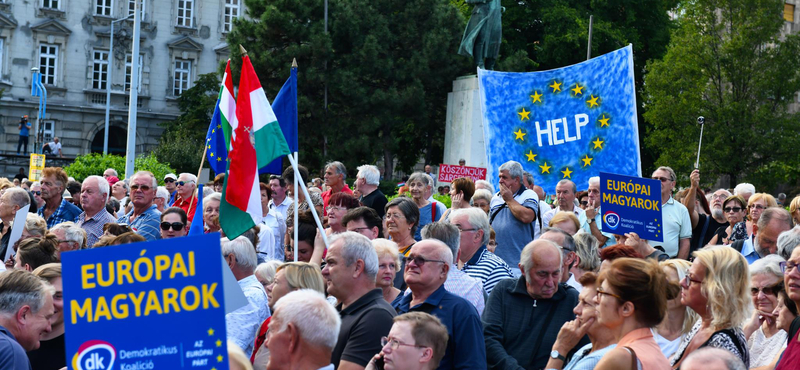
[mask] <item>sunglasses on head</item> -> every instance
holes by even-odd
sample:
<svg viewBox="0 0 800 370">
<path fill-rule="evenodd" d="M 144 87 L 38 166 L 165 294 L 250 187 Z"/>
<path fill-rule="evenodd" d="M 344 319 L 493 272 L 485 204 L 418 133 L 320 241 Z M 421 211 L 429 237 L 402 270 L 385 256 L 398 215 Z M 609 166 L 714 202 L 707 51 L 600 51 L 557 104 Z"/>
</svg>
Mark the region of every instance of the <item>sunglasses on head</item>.
<svg viewBox="0 0 800 370">
<path fill-rule="evenodd" d="M 161 222 L 160 226 L 163 231 L 167 231 L 171 228 L 175 231 L 180 231 L 184 228 L 184 224 L 180 222 L 175 222 L 171 223 L 167 222 Z"/>
</svg>

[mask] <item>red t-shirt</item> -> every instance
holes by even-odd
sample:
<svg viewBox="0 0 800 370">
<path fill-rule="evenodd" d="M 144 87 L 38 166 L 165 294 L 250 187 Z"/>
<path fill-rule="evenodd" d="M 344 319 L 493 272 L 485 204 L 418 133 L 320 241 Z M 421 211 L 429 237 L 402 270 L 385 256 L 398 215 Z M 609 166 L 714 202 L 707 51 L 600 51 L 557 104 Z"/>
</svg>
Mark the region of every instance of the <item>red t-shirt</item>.
<svg viewBox="0 0 800 370">
<path fill-rule="evenodd" d="M 330 197 L 334 194 L 331 189 L 330 189 L 320 194 L 323 200 L 323 214 L 327 216 L 327 208 Z M 353 195 L 353 191 L 349 188 L 347 184 L 345 184 L 341 191 L 348 194 Z"/>
<path fill-rule="evenodd" d="M 787 347 L 784 351 L 779 363 L 774 370 L 783 370 L 800 369 L 800 342 L 797 341 L 800 340 L 800 329 L 795 337 L 790 340 Z"/>
</svg>

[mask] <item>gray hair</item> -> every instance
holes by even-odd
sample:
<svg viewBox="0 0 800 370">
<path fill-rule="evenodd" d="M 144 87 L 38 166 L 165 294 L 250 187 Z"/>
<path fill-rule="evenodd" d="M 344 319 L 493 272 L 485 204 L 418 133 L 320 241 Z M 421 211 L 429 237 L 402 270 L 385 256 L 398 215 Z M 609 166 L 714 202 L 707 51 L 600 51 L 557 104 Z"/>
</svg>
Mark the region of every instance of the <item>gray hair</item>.
<svg viewBox="0 0 800 370">
<path fill-rule="evenodd" d="M 168 201 L 170 197 L 170 194 L 168 190 L 163 186 L 158 186 L 156 194 L 156 198 L 161 198 L 165 200 L 166 201 Z"/>
<path fill-rule="evenodd" d="M 152 179 L 152 183 L 151 188 L 155 189 L 156 187 L 157 189 L 158 184 L 157 180 L 153 173 L 149 171 L 137 171 L 131 178 L 131 183 L 133 179 L 134 178 L 145 175 L 150 177 Z M 127 191 L 128 188 L 128 183 L 125 183 L 125 187 Z"/>
<path fill-rule="evenodd" d="M 333 162 L 329 162 L 325 165 L 325 169 L 333 168 L 336 172 L 336 173 L 342 175 L 343 177 L 343 181 L 346 177 L 346 168 L 343 163 L 342 163 L 338 161 L 331 161 Z"/>
<path fill-rule="evenodd" d="M 29 306 L 34 314 L 42 309 L 46 301 L 47 294 L 54 294 L 53 287 L 44 280 L 25 270 L 8 270 L 0 274 L 0 314 L 5 315 L 16 315 L 19 310 L 24 306 Z"/>
<path fill-rule="evenodd" d="M 379 170 L 376 166 L 372 165 L 363 165 L 358 167 L 357 168 L 358 172 L 357 174 L 357 178 L 364 178 L 367 184 L 372 185 L 380 185 L 380 174 Z"/>
<path fill-rule="evenodd" d="M 521 253 L 520 259 L 520 263 L 522 266 L 527 280 L 527 274 L 534 266 L 533 259 L 533 255 L 536 250 L 545 247 L 550 247 L 558 249 L 562 249 L 554 242 L 549 240 L 543 239 L 538 239 L 528 243 L 523 249 Z M 559 266 L 563 266 L 563 254 L 559 252 Z"/>
<path fill-rule="evenodd" d="M 104 172 L 111 170 L 112 172 L 112 176 L 118 177 L 119 176 L 117 171 L 113 168 L 107 168 Z"/>
<path fill-rule="evenodd" d="M 800 243 L 800 224 L 789 230 L 785 231 L 780 234 L 777 240 L 778 255 L 782 257 L 787 260 L 790 258 L 793 251 Z"/>
<path fill-rule="evenodd" d="M 90 180 L 96 180 L 99 192 L 105 194 L 105 202 L 107 202 L 110 195 L 110 186 L 107 180 L 103 177 L 95 175 L 92 175 L 87 177 L 83 180 L 82 185 L 84 185 Z"/>
<path fill-rule="evenodd" d="M 269 260 L 269 261 L 261 263 L 257 266 L 254 272 L 257 278 L 262 279 L 268 283 L 272 283 L 275 277 L 277 269 L 283 262 L 276 260 Z"/>
<path fill-rule="evenodd" d="M 740 195 L 748 193 L 752 195 L 756 192 L 755 186 L 749 183 L 739 183 L 734 189 L 734 195 Z"/>
<path fill-rule="evenodd" d="M 727 369 L 728 370 L 746 370 L 747 368 L 740 358 L 735 355 L 731 352 L 726 350 L 714 347 L 704 347 L 696 350 L 689 354 L 683 362 L 683 367 L 690 368 L 689 364 L 693 364 L 696 366 L 691 366 L 692 369 L 706 368 L 711 364 L 717 361 L 722 361 Z"/>
<path fill-rule="evenodd" d="M 524 177 L 528 184 L 532 186 L 535 185 L 533 175 L 529 172 L 525 171 L 523 174 Z"/>
<path fill-rule="evenodd" d="M 476 188 L 480 184 L 481 186 L 485 186 L 492 195 L 496 192 L 495 191 L 494 187 L 489 181 L 483 180 L 477 180 L 479 181 L 475 181 Z M 482 190 L 480 189 L 476 189 L 476 191 L 477 193 L 477 190 Z"/>
<path fill-rule="evenodd" d="M 203 211 L 205 211 L 205 207 L 209 202 L 214 201 L 221 202 L 221 193 L 217 192 L 215 192 L 203 198 L 203 202 L 204 206 Z"/>
<path fill-rule="evenodd" d="M 670 167 L 666 166 L 660 166 L 662 167 L 658 167 L 656 171 L 660 170 L 664 171 L 668 173 L 670 177 L 670 181 L 676 181 L 676 174 L 674 170 Z"/>
<path fill-rule="evenodd" d="M 414 172 L 409 178 L 407 182 L 409 185 L 413 182 L 417 181 L 422 182 L 425 187 L 432 186 L 432 178 L 428 175 L 423 172 Z"/>
<path fill-rule="evenodd" d="M 785 259 L 775 254 L 770 254 L 755 261 L 749 266 L 750 276 L 763 275 L 771 275 L 780 279 L 783 280 L 784 276 L 780 268 L 779 263 L 785 261 Z"/>
<path fill-rule="evenodd" d="M 275 304 L 275 311 L 271 321 L 270 329 L 277 333 L 284 332 L 290 322 L 297 328 L 301 340 L 316 347 L 323 347 L 331 351 L 335 346 L 338 340 L 341 323 L 340 315 L 332 305 L 328 303 L 321 293 L 311 289 L 300 289 L 289 293 L 279 299 Z"/>
<path fill-rule="evenodd" d="M 367 278 L 374 282 L 377 275 L 379 263 L 377 253 L 374 248 L 371 241 L 367 237 L 355 232 L 348 231 L 338 234 L 331 238 L 330 245 L 337 241 L 342 240 L 342 257 L 346 266 L 351 266 L 358 260 L 364 261 L 364 272 Z"/>
<path fill-rule="evenodd" d="M 419 225 L 419 220 L 420 216 L 419 207 L 411 199 L 407 197 L 400 196 L 388 202 L 384 208 L 384 210 L 388 212 L 389 208 L 393 207 L 397 207 L 398 209 L 403 215 L 408 223 L 413 225 L 411 229 L 412 236 L 416 231 L 416 229 Z"/>
<path fill-rule="evenodd" d="M 562 185 L 571 185 L 572 192 L 574 195 L 577 191 L 577 187 L 576 184 L 572 181 L 568 179 L 561 179 L 557 184 L 557 186 Z"/>
<path fill-rule="evenodd" d="M 235 257 L 237 266 L 249 272 L 253 272 L 257 265 L 257 257 L 255 248 L 250 240 L 243 236 L 239 236 L 233 240 L 223 240 L 221 246 L 223 256 L 226 257 L 232 253 Z"/>
<path fill-rule="evenodd" d="M 467 220 L 472 228 L 474 228 L 483 231 L 483 237 L 481 243 L 482 245 L 486 245 L 489 241 L 490 237 L 490 226 L 488 217 L 482 209 L 471 207 L 470 208 L 458 209 L 453 209 L 449 217 L 450 223 L 454 217 L 459 217 L 463 215 L 467 215 Z"/>
<path fill-rule="evenodd" d="M 520 163 L 516 161 L 511 160 L 502 164 L 499 168 L 498 172 L 507 171 L 511 177 L 511 178 L 515 178 L 522 182 L 523 173 L 523 169 Z"/>
<path fill-rule="evenodd" d="M 473 205 L 475 200 L 479 200 L 481 199 L 485 200 L 490 203 L 493 196 L 493 195 L 489 190 L 483 189 L 476 189 L 471 199 L 470 200 L 470 205 Z M 482 181 L 484 180 L 479 180 Z"/>
<path fill-rule="evenodd" d="M 458 252 L 460 244 L 460 231 L 456 226 L 441 220 L 440 222 L 433 222 L 425 225 L 421 231 L 421 235 L 422 239 L 435 239 L 444 243 L 450 250 L 453 256 L 456 256 Z"/>
<path fill-rule="evenodd" d="M 786 210 L 782 208 L 778 207 L 767 207 L 762 213 L 757 223 L 758 230 L 763 230 L 774 220 L 783 224 L 787 229 L 792 227 L 792 217 L 790 213 Z"/>
<path fill-rule="evenodd" d="M 85 239 L 85 232 L 83 229 L 73 222 L 63 222 L 56 225 L 50 231 L 59 230 L 64 230 L 65 239 L 70 242 L 74 242 L 78 244 L 80 250 L 83 248 Z"/>
<path fill-rule="evenodd" d="M 570 252 L 576 252 L 576 248 L 574 238 L 568 233 L 558 228 L 554 227 L 546 227 L 541 230 L 541 236 L 548 232 L 552 232 L 560 234 L 564 236 L 564 245 L 560 246 L 563 255 L 566 256 Z"/>
<path fill-rule="evenodd" d="M 29 204 L 31 199 L 27 191 L 19 187 L 13 187 L 6 189 L 4 195 L 7 194 L 9 200 L 13 205 L 17 205 L 21 208 Z"/>
<path fill-rule="evenodd" d="M 592 176 L 594 177 L 590 177 L 588 181 L 588 186 L 592 186 L 595 185 L 599 186 L 600 182 L 600 177 L 598 176 Z"/>
<path fill-rule="evenodd" d="M 593 235 L 582 230 L 578 230 L 580 231 L 574 235 L 575 249 L 576 254 L 580 257 L 580 261 L 577 267 L 585 271 L 596 271 L 599 269 L 601 262 L 598 253 L 598 240 Z"/>
</svg>

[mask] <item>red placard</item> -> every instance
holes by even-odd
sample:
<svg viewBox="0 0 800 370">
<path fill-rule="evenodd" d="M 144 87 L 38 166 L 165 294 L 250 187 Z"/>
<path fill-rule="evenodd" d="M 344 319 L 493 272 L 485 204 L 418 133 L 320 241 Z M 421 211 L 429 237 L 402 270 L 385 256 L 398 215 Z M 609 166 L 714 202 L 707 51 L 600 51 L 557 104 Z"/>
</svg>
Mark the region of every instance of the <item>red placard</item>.
<svg viewBox="0 0 800 370">
<path fill-rule="evenodd" d="M 463 166 L 444 164 L 440 164 L 439 169 L 439 176 L 438 181 L 443 182 L 453 182 L 451 181 L 457 178 L 464 177 L 470 178 L 474 181 L 486 179 L 487 168 L 483 168 Z"/>
</svg>

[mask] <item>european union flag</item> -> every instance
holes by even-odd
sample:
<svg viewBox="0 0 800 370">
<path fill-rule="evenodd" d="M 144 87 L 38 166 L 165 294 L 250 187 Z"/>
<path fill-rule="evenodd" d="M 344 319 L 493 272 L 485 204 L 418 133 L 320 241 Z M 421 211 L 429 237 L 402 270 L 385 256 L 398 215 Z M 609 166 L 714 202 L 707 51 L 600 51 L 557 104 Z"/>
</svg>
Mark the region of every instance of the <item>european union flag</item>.
<svg viewBox="0 0 800 370">
<path fill-rule="evenodd" d="M 298 152 L 298 116 L 297 93 L 297 68 L 291 68 L 290 76 L 280 90 L 273 102 L 272 107 L 287 143 L 291 152 Z M 282 174 L 282 157 L 277 159 L 259 170 L 259 174 L 267 173 L 278 174 Z"/>
<path fill-rule="evenodd" d="M 206 141 L 206 152 L 208 162 L 213 171 L 217 174 L 222 174 L 226 172 L 228 149 L 227 144 L 222 126 L 222 114 L 220 108 L 220 104 L 221 94 L 217 101 L 212 119 L 207 132 Z"/>
<path fill-rule="evenodd" d="M 489 166 L 487 176 L 497 185 L 498 167 L 510 159 L 520 162 L 525 170 L 533 174 L 536 184 L 543 187 L 547 193 L 553 193 L 557 182 L 563 179 L 570 179 L 581 189 L 587 189 L 589 177 L 600 175 L 600 171 L 632 176 L 641 176 L 641 168 L 636 109 L 632 47 L 629 46 L 575 65 L 547 71 L 526 73 L 512 73 L 478 70 L 482 108 L 484 117 L 484 133 Z"/>
</svg>

